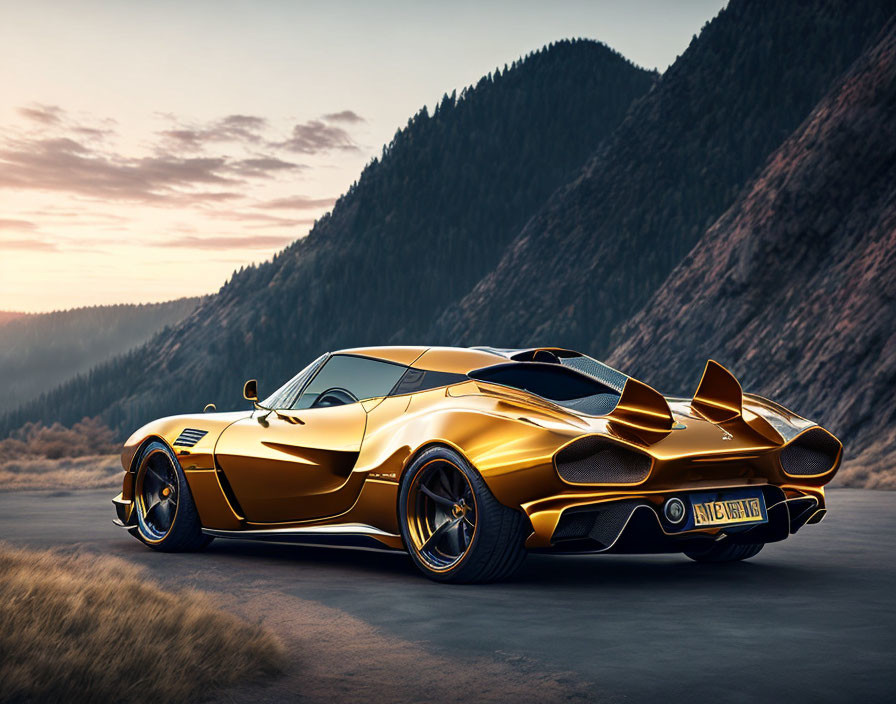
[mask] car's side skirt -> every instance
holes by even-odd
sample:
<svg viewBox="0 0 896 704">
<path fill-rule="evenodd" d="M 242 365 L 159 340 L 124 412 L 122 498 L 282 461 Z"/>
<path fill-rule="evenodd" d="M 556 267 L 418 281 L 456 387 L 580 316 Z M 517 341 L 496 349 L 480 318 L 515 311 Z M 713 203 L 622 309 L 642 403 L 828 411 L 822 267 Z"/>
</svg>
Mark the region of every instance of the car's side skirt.
<svg viewBox="0 0 896 704">
<path fill-rule="evenodd" d="M 204 534 L 218 538 L 249 540 L 280 544 L 369 550 L 381 552 L 405 552 L 384 544 L 380 538 L 394 539 L 400 537 L 369 525 L 356 523 L 339 524 L 318 526 L 260 529 L 236 530 L 203 529 Z"/>
</svg>

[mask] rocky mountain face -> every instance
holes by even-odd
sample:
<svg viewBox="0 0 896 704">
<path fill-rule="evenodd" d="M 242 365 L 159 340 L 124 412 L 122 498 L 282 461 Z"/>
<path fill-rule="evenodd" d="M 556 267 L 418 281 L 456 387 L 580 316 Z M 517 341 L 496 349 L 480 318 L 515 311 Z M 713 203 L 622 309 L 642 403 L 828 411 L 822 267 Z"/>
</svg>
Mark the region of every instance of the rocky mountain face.
<svg viewBox="0 0 896 704">
<path fill-rule="evenodd" d="M 614 349 L 608 360 L 668 392 L 693 393 L 707 356 L 730 366 L 746 388 L 769 396 L 811 418 L 821 419 L 843 438 L 850 463 L 841 480 L 896 489 L 896 436 L 893 431 L 896 420 L 896 23 L 891 23 L 876 45 L 854 64 L 796 131 L 774 154 L 729 210 L 704 235 L 631 321 L 618 327 L 612 337 Z"/>
<path fill-rule="evenodd" d="M 447 307 L 432 331 L 435 339 L 476 343 L 492 339 L 503 345 L 553 344 L 607 354 L 612 328 L 636 313 L 712 222 L 724 212 L 743 185 L 804 118 L 824 94 L 833 79 L 851 63 L 886 22 L 896 4 L 875 1 L 849 3 L 831 2 L 781 3 L 731 2 L 666 72 L 651 92 L 634 106 L 622 125 L 594 156 L 578 178 L 553 196 L 509 246 L 498 265 L 456 306 Z"/>
</svg>

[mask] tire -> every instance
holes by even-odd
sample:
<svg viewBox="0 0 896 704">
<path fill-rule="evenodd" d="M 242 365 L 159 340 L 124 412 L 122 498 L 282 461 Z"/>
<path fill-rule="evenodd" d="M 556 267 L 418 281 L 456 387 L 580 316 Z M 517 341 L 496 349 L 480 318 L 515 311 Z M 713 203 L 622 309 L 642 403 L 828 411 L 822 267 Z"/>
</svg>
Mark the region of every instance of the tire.
<svg viewBox="0 0 896 704">
<path fill-rule="evenodd" d="M 133 534 L 151 549 L 168 552 L 184 552 L 202 550 L 214 539 L 202 533 L 200 520 L 188 485 L 182 469 L 173 452 L 163 441 L 152 441 L 141 449 L 135 461 L 134 499 L 137 522 Z"/>
<path fill-rule="evenodd" d="M 764 543 L 727 544 L 723 543 L 713 545 L 709 550 L 700 552 L 686 551 L 685 555 L 694 561 L 705 563 L 715 563 L 741 561 L 751 558 L 758 554 L 764 546 Z"/>
<path fill-rule="evenodd" d="M 524 543 L 527 520 L 523 514 L 498 502 L 478 472 L 458 452 L 439 446 L 427 449 L 414 460 L 402 477 L 399 495 L 399 521 L 402 537 L 414 563 L 425 575 L 436 581 L 456 583 L 482 583 L 503 580 L 512 576 L 522 564 L 526 555 Z"/>
</svg>

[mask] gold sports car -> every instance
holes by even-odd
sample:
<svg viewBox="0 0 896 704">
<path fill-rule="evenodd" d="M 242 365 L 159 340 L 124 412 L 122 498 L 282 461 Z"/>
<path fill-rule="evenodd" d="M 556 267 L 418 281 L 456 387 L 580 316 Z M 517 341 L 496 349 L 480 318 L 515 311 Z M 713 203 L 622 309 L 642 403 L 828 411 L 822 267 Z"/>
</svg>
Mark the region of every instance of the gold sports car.
<svg viewBox="0 0 896 704">
<path fill-rule="evenodd" d="M 126 440 L 121 460 L 125 471 L 122 493 L 114 499 L 118 523 L 151 548 L 167 551 L 198 550 L 217 537 L 408 552 L 421 572 L 438 581 L 479 582 L 507 578 L 519 567 L 528 551 L 571 553 L 682 553 L 702 563 L 741 560 L 756 555 L 765 543 L 781 540 L 825 516 L 824 488 L 839 467 L 843 446 L 830 432 L 770 401 L 742 391 L 737 379 L 717 362 L 708 361 L 693 398 L 664 397 L 654 389 L 590 357 L 565 349 L 381 347 L 345 350 L 322 355 L 266 399 L 259 402 L 254 379 L 245 383 L 244 394 L 253 410 L 174 416 L 151 422 Z"/>
</svg>

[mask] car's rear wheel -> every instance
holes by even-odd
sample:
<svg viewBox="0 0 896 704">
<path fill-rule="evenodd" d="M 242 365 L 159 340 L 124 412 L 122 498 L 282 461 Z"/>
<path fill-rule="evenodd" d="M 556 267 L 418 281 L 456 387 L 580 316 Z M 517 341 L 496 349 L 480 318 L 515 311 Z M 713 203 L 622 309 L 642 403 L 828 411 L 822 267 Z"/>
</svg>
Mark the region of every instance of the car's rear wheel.
<svg viewBox="0 0 896 704">
<path fill-rule="evenodd" d="M 699 552 L 687 551 L 684 553 L 690 558 L 698 562 L 711 563 L 741 561 L 752 557 L 759 553 L 764 546 L 764 543 L 755 543 L 727 544 L 724 542 L 714 544 L 709 550 Z"/>
<path fill-rule="evenodd" d="M 136 460 L 136 470 L 134 486 L 134 496 L 137 525 L 136 536 L 151 548 L 164 551 L 190 551 L 204 549 L 213 539 L 203 534 L 198 514 L 182 469 L 170 448 L 162 441 L 152 441 L 142 448 Z"/>
<path fill-rule="evenodd" d="M 466 583 L 495 581 L 508 578 L 521 566 L 526 554 L 523 544 L 526 521 L 523 514 L 498 502 L 476 470 L 459 453 L 444 447 L 433 447 L 423 452 L 411 465 L 402 478 L 399 500 L 399 514 L 402 536 L 414 562 L 423 573 L 436 581 Z"/>
</svg>

